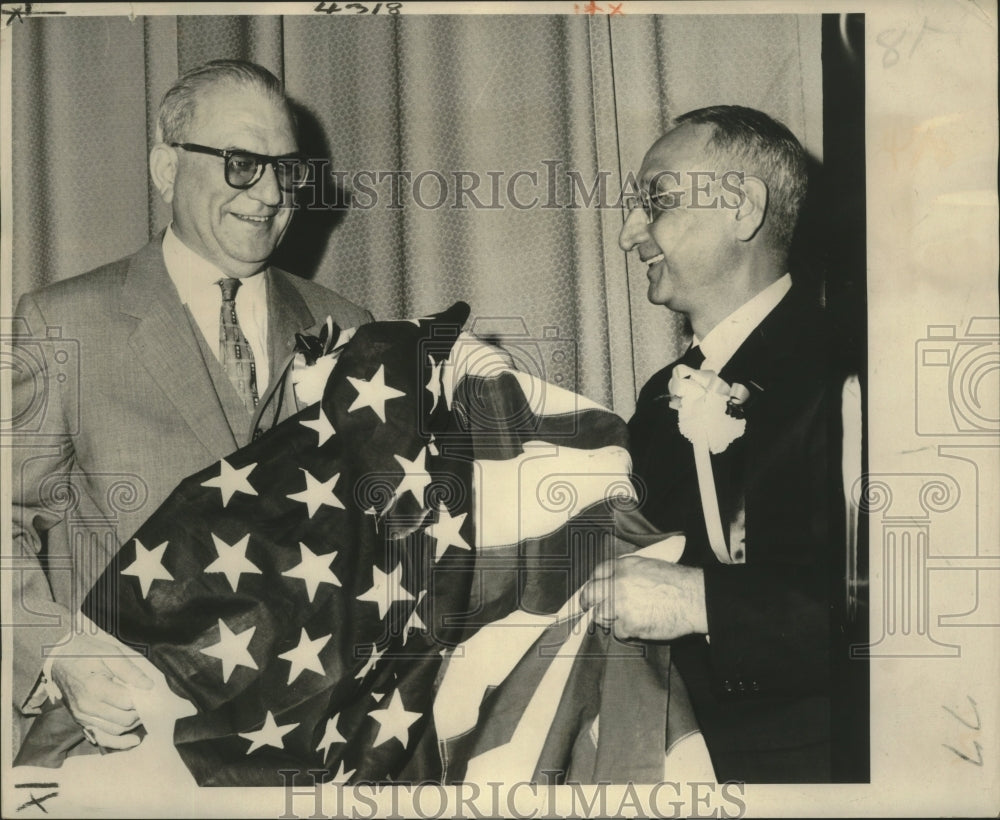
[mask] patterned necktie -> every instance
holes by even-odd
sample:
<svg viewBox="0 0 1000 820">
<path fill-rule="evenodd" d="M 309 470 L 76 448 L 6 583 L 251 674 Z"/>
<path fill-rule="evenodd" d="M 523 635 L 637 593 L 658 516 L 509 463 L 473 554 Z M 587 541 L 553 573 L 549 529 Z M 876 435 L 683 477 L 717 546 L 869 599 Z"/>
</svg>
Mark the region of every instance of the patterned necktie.
<svg viewBox="0 0 1000 820">
<path fill-rule="evenodd" d="M 220 360 L 230 380 L 242 399 L 249 413 L 253 413 L 259 401 L 256 382 L 256 372 L 253 354 L 249 344 L 239 324 L 236 311 L 235 295 L 242 282 L 236 278 L 227 277 L 217 282 L 222 292 L 222 301 L 220 313 L 219 346 Z"/>
</svg>

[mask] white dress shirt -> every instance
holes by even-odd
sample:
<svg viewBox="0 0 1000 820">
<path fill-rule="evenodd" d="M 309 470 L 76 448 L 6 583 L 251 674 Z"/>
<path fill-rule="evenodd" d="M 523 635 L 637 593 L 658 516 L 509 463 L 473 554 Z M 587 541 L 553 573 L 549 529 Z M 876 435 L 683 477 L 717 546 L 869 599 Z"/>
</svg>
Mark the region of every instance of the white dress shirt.
<svg viewBox="0 0 1000 820">
<path fill-rule="evenodd" d="M 718 373 L 728 362 L 732 356 L 749 336 L 781 301 L 791 288 L 791 275 L 787 273 L 767 287 L 720 322 L 701 341 L 695 336 L 692 341 L 693 345 L 699 346 L 705 357 L 700 369 Z"/>
<path fill-rule="evenodd" d="M 217 281 L 227 276 L 223 271 L 187 247 L 174 233 L 171 225 L 167 228 L 163 241 L 163 253 L 166 269 L 182 301 L 187 307 L 213 353 L 219 359 L 219 330 L 222 293 Z M 269 381 L 269 367 L 267 341 L 267 297 L 266 278 L 263 272 L 241 279 L 241 286 L 236 290 L 235 303 L 239 324 L 251 348 L 254 357 L 258 395 L 263 396 Z"/>
</svg>

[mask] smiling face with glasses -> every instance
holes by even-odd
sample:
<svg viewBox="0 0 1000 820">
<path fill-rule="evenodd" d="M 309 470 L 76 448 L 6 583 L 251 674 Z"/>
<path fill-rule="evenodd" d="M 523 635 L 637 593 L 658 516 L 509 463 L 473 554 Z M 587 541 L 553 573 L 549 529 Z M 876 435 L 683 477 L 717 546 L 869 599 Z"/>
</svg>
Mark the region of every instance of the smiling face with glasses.
<svg viewBox="0 0 1000 820">
<path fill-rule="evenodd" d="M 692 198 L 692 173 L 714 170 L 707 144 L 712 130 L 702 125 L 683 124 L 669 132 L 654 144 L 646 154 L 638 176 L 641 189 L 638 195 L 625 199 L 629 210 L 619 235 L 619 245 L 625 252 L 636 250 L 642 263 L 647 265 L 648 301 L 688 314 L 701 304 L 712 300 L 720 289 L 726 288 L 725 275 L 731 265 L 728 256 L 732 232 L 732 210 L 718 207 L 695 207 Z M 711 187 L 704 199 L 717 196 L 715 189 Z"/>
<path fill-rule="evenodd" d="M 306 181 L 308 163 L 299 152 L 290 115 L 283 101 L 251 87 L 228 84 L 209 88 L 197 98 L 194 116 L 181 141 L 156 145 L 150 155 L 152 178 L 166 201 L 171 205 L 173 230 L 187 246 L 231 276 L 240 278 L 255 274 L 266 266 L 292 219 L 292 192 Z"/>
</svg>

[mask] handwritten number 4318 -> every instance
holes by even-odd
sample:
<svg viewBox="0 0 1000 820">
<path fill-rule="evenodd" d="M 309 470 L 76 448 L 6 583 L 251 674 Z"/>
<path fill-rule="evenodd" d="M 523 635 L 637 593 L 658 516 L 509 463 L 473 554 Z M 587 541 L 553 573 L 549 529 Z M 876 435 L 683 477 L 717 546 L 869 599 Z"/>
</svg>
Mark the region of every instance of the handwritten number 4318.
<svg viewBox="0 0 1000 820">
<path fill-rule="evenodd" d="M 349 3 L 342 7 L 337 2 L 320 2 L 314 9 L 315 12 L 320 12 L 328 14 L 349 10 L 357 14 L 364 14 L 366 13 L 377 14 L 384 6 L 387 14 L 399 14 L 402 6 L 401 2 L 376 3 L 371 7 L 362 3 Z"/>
</svg>

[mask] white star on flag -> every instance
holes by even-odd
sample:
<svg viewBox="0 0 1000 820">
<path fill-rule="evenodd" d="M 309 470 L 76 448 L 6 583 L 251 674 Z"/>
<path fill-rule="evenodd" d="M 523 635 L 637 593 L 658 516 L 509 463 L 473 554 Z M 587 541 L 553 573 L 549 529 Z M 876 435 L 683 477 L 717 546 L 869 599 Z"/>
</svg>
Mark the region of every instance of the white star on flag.
<svg viewBox="0 0 1000 820">
<path fill-rule="evenodd" d="M 407 491 L 411 492 L 418 504 L 423 506 L 425 489 L 432 479 L 426 470 L 426 449 L 422 448 L 415 459 L 411 460 L 399 455 L 393 455 L 405 472 L 400 483 L 396 488 L 395 495 L 397 499 L 402 497 Z"/>
<path fill-rule="evenodd" d="M 333 743 L 342 743 L 346 742 L 346 738 L 344 738 L 337 728 L 337 721 L 339 718 L 339 713 L 327 721 L 323 737 L 315 751 L 323 751 L 325 755 L 329 748 Z"/>
<path fill-rule="evenodd" d="M 301 557 L 300 563 L 280 574 L 288 577 L 302 579 L 305 583 L 309 602 L 312 603 L 319 584 L 328 583 L 340 587 L 342 583 L 329 567 L 338 554 L 336 550 L 328 554 L 317 554 L 313 552 L 303 543 L 299 542 Z"/>
<path fill-rule="evenodd" d="M 331 478 L 324 482 L 316 478 L 304 468 L 300 468 L 306 477 L 306 489 L 302 492 L 286 495 L 291 500 L 299 501 L 307 505 L 308 515 L 310 519 L 321 506 L 325 505 L 341 509 L 345 509 L 344 505 L 334 493 L 333 489 L 341 474 L 336 472 Z"/>
<path fill-rule="evenodd" d="M 251 627 L 238 634 L 232 632 L 224 620 L 219 619 L 218 624 L 220 635 L 219 642 L 201 649 L 202 653 L 221 660 L 223 669 L 223 682 L 227 683 L 236 666 L 245 666 L 256 671 L 259 668 L 249 651 L 248 646 L 254 634 L 256 626 Z"/>
<path fill-rule="evenodd" d="M 351 377 L 346 377 L 358 392 L 358 396 L 347 410 L 352 412 L 365 407 L 370 407 L 384 424 L 386 420 L 385 411 L 385 402 L 391 399 L 406 396 L 405 392 L 389 387 L 385 383 L 384 365 L 380 365 L 378 369 L 371 379 L 367 380 Z"/>
<path fill-rule="evenodd" d="M 301 420 L 300 424 L 316 431 L 318 435 L 318 446 L 324 445 L 336 432 L 330 420 L 320 404 L 318 418 L 314 420 Z"/>
<path fill-rule="evenodd" d="M 328 783 L 335 784 L 346 784 L 350 777 L 355 773 L 356 769 L 345 771 L 345 763 L 341 761 L 338 768 L 338 771 Z"/>
<path fill-rule="evenodd" d="M 362 679 L 377 665 L 386 650 L 384 649 L 378 650 L 377 645 L 373 643 L 371 654 L 364 665 L 355 676 L 356 681 Z"/>
<path fill-rule="evenodd" d="M 135 548 L 136 556 L 135 561 L 126 568 L 121 570 L 121 574 L 133 576 L 138 579 L 144 600 L 147 598 L 152 582 L 156 579 L 170 581 L 174 580 L 172 575 L 163 567 L 162 562 L 163 555 L 168 545 L 166 541 L 152 549 L 148 550 L 135 538 Z"/>
<path fill-rule="evenodd" d="M 222 502 L 224 509 L 235 493 L 240 492 L 254 496 L 259 495 L 247 478 L 258 464 L 254 463 L 238 469 L 231 466 L 226 459 L 221 459 L 220 464 L 220 475 L 202 483 L 201 487 L 217 488 L 221 490 Z"/>
<path fill-rule="evenodd" d="M 455 546 L 469 551 L 471 547 L 460 534 L 460 529 L 469 513 L 462 513 L 456 516 L 451 515 L 444 502 L 439 502 L 439 516 L 437 522 L 428 526 L 425 531 L 428 536 L 435 538 L 437 542 L 435 550 L 435 561 L 439 560 L 450 546 Z"/>
<path fill-rule="evenodd" d="M 425 389 L 432 394 L 433 402 L 429 412 L 433 413 L 437 405 L 440 398 L 442 389 L 441 376 L 441 369 L 445 360 L 436 361 L 432 355 L 428 353 L 428 358 L 431 368 L 431 372 L 427 383 Z"/>
<path fill-rule="evenodd" d="M 279 658 L 289 661 L 291 665 L 288 682 L 289 686 L 306 668 L 323 676 L 325 672 L 322 663 L 319 658 L 319 653 L 328 642 L 332 636 L 328 634 L 316 639 L 310 639 L 306 630 L 302 627 L 299 644 L 295 648 L 279 655 Z"/>
<path fill-rule="evenodd" d="M 246 752 L 247 756 L 262 746 L 270 746 L 280 749 L 284 749 L 283 737 L 297 727 L 300 723 L 277 725 L 272 713 L 268 710 L 263 727 L 257 731 L 238 734 L 243 738 L 251 741 L 251 745 Z"/>
<path fill-rule="evenodd" d="M 399 690 L 395 690 L 389 704 L 386 708 L 372 711 L 368 714 L 379 723 L 380 727 L 373 746 L 378 746 L 392 738 L 399 740 L 405 749 L 408 743 L 408 735 L 409 727 L 421 717 L 421 713 L 406 711 Z"/>
<path fill-rule="evenodd" d="M 261 570 L 246 557 L 246 552 L 250 536 L 249 533 L 238 541 L 231 545 L 212 533 L 212 537 L 219 558 L 204 568 L 204 573 L 223 573 L 229 582 L 234 593 L 236 592 L 239 581 L 242 574 L 262 574 Z"/>
<path fill-rule="evenodd" d="M 403 637 L 402 644 L 405 646 L 411 630 L 427 631 L 427 627 L 422 620 L 418 613 L 418 609 L 428 590 L 421 590 L 418 596 L 412 612 L 403 628 Z"/>
<path fill-rule="evenodd" d="M 399 601 L 415 600 L 413 595 L 408 592 L 402 585 L 402 567 L 400 562 L 391 573 L 385 573 L 373 564 L 373 586 L 361 595 L 357 596 L 357 600 L 377 603 L 379 610 L 380 619 L 384 619 L 392 603 Z"/>
</svg>

